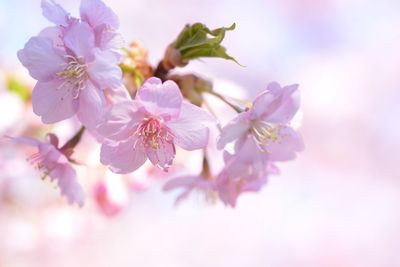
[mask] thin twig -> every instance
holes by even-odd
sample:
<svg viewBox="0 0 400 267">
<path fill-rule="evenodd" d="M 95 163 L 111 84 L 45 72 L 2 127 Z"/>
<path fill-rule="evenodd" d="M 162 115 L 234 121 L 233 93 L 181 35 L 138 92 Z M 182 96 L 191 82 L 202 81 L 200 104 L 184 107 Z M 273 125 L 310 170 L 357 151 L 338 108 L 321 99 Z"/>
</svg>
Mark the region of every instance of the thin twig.
<svg viewBox="0 0 400 267">
<path fill-rule="evenodd" d="M 218 93 L 213 91 L 204 91 L 220 99 L 221 100 L 237 112 L 239 113 L 243 112 L 243 109 L 233 104 L 227 100 L 226 101 L 225 97 Z"/>
</svg>

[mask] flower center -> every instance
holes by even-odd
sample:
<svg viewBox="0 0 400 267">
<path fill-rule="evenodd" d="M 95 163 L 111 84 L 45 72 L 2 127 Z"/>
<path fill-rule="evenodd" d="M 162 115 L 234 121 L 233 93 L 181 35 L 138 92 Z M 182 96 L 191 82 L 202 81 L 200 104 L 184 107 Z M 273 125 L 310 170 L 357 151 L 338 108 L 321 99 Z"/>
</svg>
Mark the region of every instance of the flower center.
<svg viewBox="0 0 400 267">
<path fill-rule="evenodd" d="M 39 152 L 37 153 L 36 153 L 27 158 L 27 160 L 31 165 L 35 166 L 37 170 L 41 173 L 41 177 L 43 180 L 53 171 L 54 167 L 50 166 L 49 165 L 45 163 L 45 157 Z"/>
<path fill-rule="evenodd" d="M 153 165 L 154 165 L 165 171 L 171 166 L 176 153 L 173 136 L 168 130 L 162 123 L 162 122 L 155 118 L 145 118 L 135 133 L 138 137 L 137 141 L 141 143 L 144 147 L 146 155 Z"/>
<path fill-rule="evenodd" d="M 259 147 L 260 149 L 264 151 L 266 149 L 262 146 L 271 141 L 274 142 L 279 142 L 281 138 L 282 137 L 280 132 L 281 126 L 277 125 L 272 125 L 268 123 L 261 121 L 257 121 L 259 122 L 254 123 L 250 131 L 251 131 L 252 134 L 256 143 Z"/>
<path fill-rule="evenodd" d="M 164 132 L 161 124 L 157 119 L 153 118 L 149 118 L 144 121 L 139 128 L 139 135 L 142 139 L 145 146 L 151 146 L 154 150 L 158 150 L 158 139 L 163 137 L 164 136 Z"/>
<path fill-rule="evenodd" d="M 64 70 L 56 74 L 65 81 L 58 87 L 61 88 L 68 84 L 71 86 L 74 94 L 74 99 L 78 99 L 80 91 L 84 89 L 85 83 L 88 77 L 87 72 L 87 66 L 84 62 L 82 58 L 69 55 L 65 55 L 66 59 L 67 59 L 68 63 Z"/>
</svg>

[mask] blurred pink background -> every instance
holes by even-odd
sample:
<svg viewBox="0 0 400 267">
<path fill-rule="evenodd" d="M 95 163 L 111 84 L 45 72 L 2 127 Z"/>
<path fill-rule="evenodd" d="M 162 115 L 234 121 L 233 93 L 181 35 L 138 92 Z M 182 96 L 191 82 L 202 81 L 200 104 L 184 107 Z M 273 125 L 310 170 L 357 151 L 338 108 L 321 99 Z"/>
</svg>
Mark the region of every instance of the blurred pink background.
<svg viewBox="0 0 400 267">
<path fill-rule="evenodd" d="M 272 177 L 266 187 L 258 194 L 246 194 L 240 198 L 236 209 L 227 208 L 219 203 L 213 205 L 204 201 L 201 195 L 193 195 L 179 207 L 174 206 L 175 193 L 164 194 L 161 190 L 162 183 L 155 182 L 148 190 L 136 193 L 116 192 L 123 203 L 127 193 L 131 199 L 123 212 L 111 218 L 105 216 L 90 202 L 83 208 L 72 207 L 63 202 L 51 185 L 42 182 L 17 150 L 7 144 L 0 147 L 0 184 L 9 184 L 8 194 L 0 193 L 0 267 L 17 266 L 53 267 L 74 266 L 95 266 L 198 267 L 202 266 L 303 267 L 389 267 L 400 266 L 400 154 L 400 2 L 395 0 L 370 1 L 350 0 L 210 1 L 104 0 L 120 17 L 122 33 L 126 41 L 141 40 L 149 50 L 151 63 L 156 64 L 163 54 L 165 48 L 177 35 L 186 23 L 201 22 L 213 28 L 237 23 L 237 30 L 228 33 L 224 43 L 230 53 L 246 67 L 218 59 L 208 59 L 191 63 L 184 71 L 193 71 L 214 80 L 217 90 L 228 95 L 246 94 L 249 100 L 264 89 L 268 82 L 275 80 L 283 84 L 299 83 L 302 96 L 302 131 L 307 149 L 293 162 L 280 164 L 281 175 Z M 33 113 L 4 91 L 4 76 L 11 74 L 30 84 L 34 84 L 17 60 L 16 53 L 28 39 L 50 24 L 41 15 L 40 0 L 0 0 L 0 134 L 15 133 L 27 117 L 34 121 Z M 77 15 L 79 0 L 58 0 L 66 9 Z M 54 131 L 62 133 L 68 132 L 61 123 Z M 88 198 L 93 196 L 88 188 Z"/>
</svg>

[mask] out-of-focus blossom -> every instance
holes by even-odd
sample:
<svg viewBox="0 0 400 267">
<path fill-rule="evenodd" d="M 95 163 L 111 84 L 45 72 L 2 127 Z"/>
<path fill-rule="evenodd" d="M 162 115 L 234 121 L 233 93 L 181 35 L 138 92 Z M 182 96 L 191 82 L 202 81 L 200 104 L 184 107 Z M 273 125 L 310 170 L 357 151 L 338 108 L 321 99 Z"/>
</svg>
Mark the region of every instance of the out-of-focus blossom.
<svg viewBox="0 0 400 267">
<path fill-rule="evenodd" d="M 178 195 L 176 199 L 175 204 L 179 204 L 189 196 L 192 191 L 197 190 L 207 193 L 210 193 L 214 191 L 215 187 L 215 180 L 211 179 L 211 178 L 204 175 L 188 175 L 172 179 L 164 185 L 163 190 L 167 192 L 179 188 L 183 188 L 183 191 Z"/>
<path fill-rule="evenodd" d="M 106 179 L 97 182 L 94 187 L 94 198 L 97 205 L 103 213 L 105 215 L 111 217 L 119 214 L 128 203 L 129 199 L 127 191 L 127 186 L 121 176 L 112 173 L 106 177 Z"/>
<path fill-rule="evenodd" d="M 209 126 L 215 123 L 215 119 L 202 109 L 184 101 L 178 86 L 172 81 L 161 82 L 159 78 L 149 78 L 139 90 L 134 101 L 123 102 L 113 106 L 99 125 L 98 132 L 109 140 L 102 144 L 101 155 L 101 162 L 109 166 L 111 170 L 117 173 L 129 173 L 140 167 L 148 158 L 152 163 L 165 171 L 171 166 L 175 155 L 175 144 L 186 150 L 195 150 L 206 146 L 208 142 Z"/>
<path fill-rule="evenodd" d="M 125 49 L 125 54 L 121 65 L 124 73 L 123 78 L 124 83 L 132 94 L 133 94 L 138 90 L 145 80 L 153 76 L 153 69 L 148 59 L 148 52 L 141 42 L 135 41 L 130 44 L 129 48 Z"/>
<path fill-rule="evenodd" d="M 233 154 L 224 151 L 224 161 L 225 165 L 218 175 L 213 176 L 208 169 L 208 165 L 203 166 L 203 172 L 199 175 L 188 175 L 173 179 L 167 182 L 162 189 L 165 191 L 169 191 L 180 188 L 184 188 L 182 192 L 176 199 L 176 204 L 187 198 L 192 191 L 202 191 L 207 197 L 212 196 L 217 196 L 224 204 L 232 207 L 236 206 L 237 199 L 243 192 L 258 192 L 267 181 L 269 175 L 280 173 L 276 166 L 269 161 L 265 156 L 263 152 L 259 150 L 253 138 L 247 136 L 245 140 L 241 140 L 241 145 L 237 145 Z"/>
<path fill-rule="evenodd" d="M 4 134 L 20 119 L 23 114 L 23 103 L 21 99 L 17 95 L 12 93 L 7 90 L 6 81 L 5 82 L 6 77 L 0 71 L 0 114 L 7 114 L 7 116 L 2 116 L 2 119 L 0 121 L 0 134 Z"/>
<path fill-rule="evenodd" d="M 260 190 L 263 185 L 267 182 L 267 179 L 270 174 L 277 174 L 279 171 L 275 166 L 264 157 L 263 153 L 259 150 L 255 141 L 253 138 L 247 137 L 241 146 L 238 146 L 234 154 L 231 154 L 225 151 L 224 154 L 224 158 L 225 166 L 216 179 L 215 187 L 218 192 L 220 198 L 224 204 L 235 207 L 238 196 L 245 192 L 255 192 Z"/>
<path fill-rule="evenodd" d="M 219 149 L 224 148 L 228 143 L 239 140 L 246 140 L 246 136 L 250 134 L 261 151 L 266 152 L 269 160 L 276 161 L 284 161 L 294 159 L 297 152 L 304 150 L 303 138 L 289 125 L 290 121 L 299 109 L 300 99 L 298 85 L 292 85 L 281 88 L 278 83 L 270 83 L 266 91 L 259 95 L 254 101 L 252 107 L 241 113 L 223 128 L 217 144 Z"/>
<path fill-rule="evenodd" d="M 22 50 L 18 51 L 18 58 L 29 71 L 30 75 L 38 81 L 32 94 L 33 111 L 42 118 L 43 123 L 54 123 L 71 117 L 76 114 L 83 124 L 89 128 L 95 128 L 105 106 L 104 90 L 117 88 L 121 86 L 121 71 L 118 65 L 118 59 L 114 54 L 112 45 L 103 42 L 104 35 L 108 32 L 108 28 L 118 26 L 115 14 L 100 1 L 84 1 L 81 6 L 82 21 L 70 17 L 68 13 L 52 1 L 42 1 L 44 15 L 59 26 L 46 29 L 38 36 L 31 38 Z"/>
<path fill-rule="evenodd" d="M 77 181 L 76 172 L 70 163 L 71 150 L 69 149 L 58 148 L 58 138 L 53 134 L 48 134 L 45 139 L 45 142 L 41 142 L 35 139 L 25 137 L 11 138 L 18 143 L 35 147 L 38 149 L 38 152 L 30 156 L 28 160 L 31 164 L 36 166 L 38 170 L 42 173 L 43 179 L 48 176 L 50 177 L 51 181 L 56 180 L 58 187 L 60 188 L 61 194 L 65 196 L 70 204 L 76 203 L 80 206 L 84 206 L 84 193 L 82 188 Z"/>
<path fill-rule="evenodd" d="M 168 170 L 168 172 L 165 172 L 161 169 L 153 165 L 149 162 L 145 163 L 141 168 L 132 173 L 127 174 L 123 176 L 124 180 L 128 184 L 129 188 L 135 192 L 142 192 L 147 190 L 160 182 L 164 182 L 172 177 L 184 169 L 184 165 L 176 158 L 173 165 Z"/>
</svg>

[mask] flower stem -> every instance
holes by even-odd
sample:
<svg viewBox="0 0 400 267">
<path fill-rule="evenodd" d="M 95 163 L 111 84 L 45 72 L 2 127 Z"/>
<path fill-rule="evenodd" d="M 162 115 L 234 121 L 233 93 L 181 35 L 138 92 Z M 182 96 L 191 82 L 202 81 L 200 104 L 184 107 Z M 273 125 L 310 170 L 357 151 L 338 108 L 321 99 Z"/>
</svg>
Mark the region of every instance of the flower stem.
<svg viewBox="0 0 400 267">
<path fill-rule="evenodd" d="M 218 98 L 229 106 L 233 109 L 238 113 L 244 112 L 243 111 L 243 109 L 238 106 L 234 104 L 233 104 L 226 99 L 225 97 L 218 93 L 213 91 L 204 91 Z"/>
<path fill-rule="evenodd" d="M 80 141 L 85 130 L 85 128 L 83 125 L 78 132 L 68 141 L 64 144 L 64 145 L 60 150 L 72 149 L 76 147 L 76 146 Z"/>
<path fill-rule="evenodd" d="M 203 177 L 207 179 L 207 180 L 211 180 L 212 178 L 212 177 L 209 164 L 206 153 L 206 149 L 204 149 L 203 163 L 202 166 L 202 173 Z"/>
<path fill-rule="evenodd" d="M 154 73 L 154 76 L 159 78 L 163 81 L 165 81 L 168 73 L 168 72 L 172 69 L 165 66 L 164 60 L 160 61 Z"/>
</svg>

